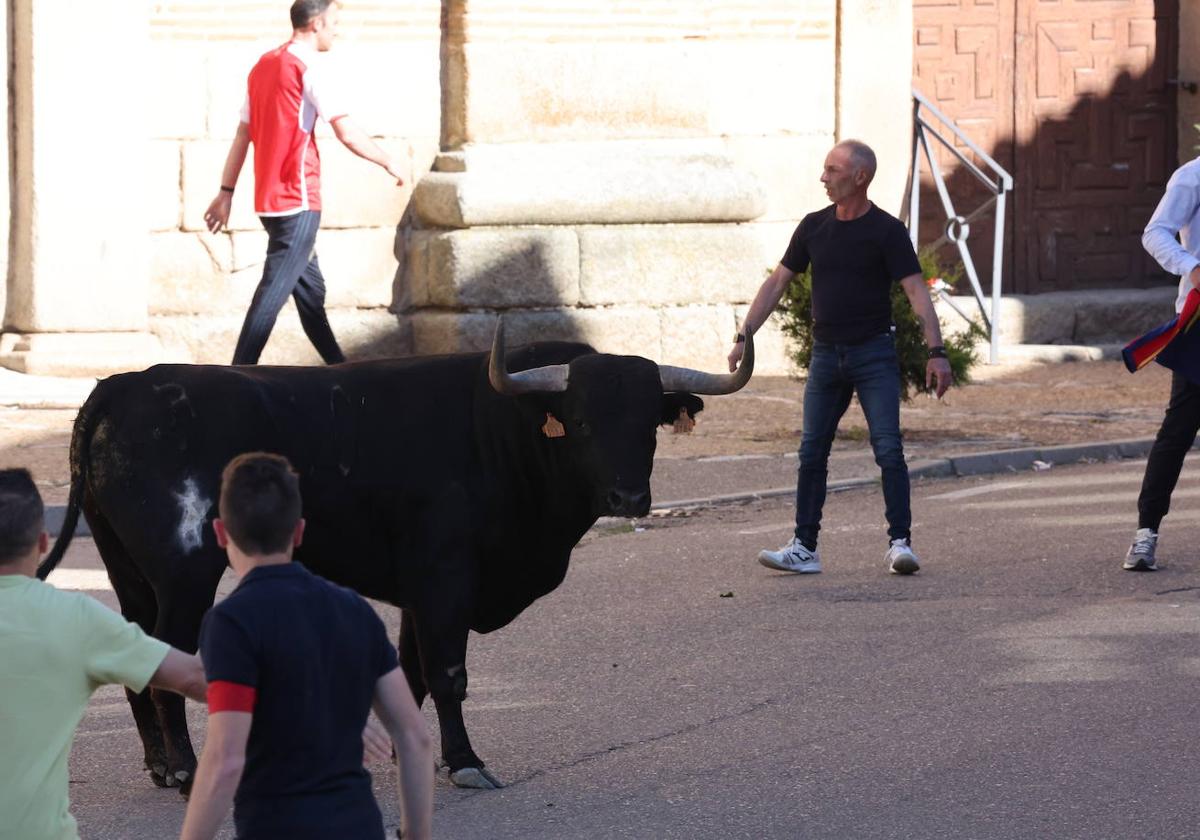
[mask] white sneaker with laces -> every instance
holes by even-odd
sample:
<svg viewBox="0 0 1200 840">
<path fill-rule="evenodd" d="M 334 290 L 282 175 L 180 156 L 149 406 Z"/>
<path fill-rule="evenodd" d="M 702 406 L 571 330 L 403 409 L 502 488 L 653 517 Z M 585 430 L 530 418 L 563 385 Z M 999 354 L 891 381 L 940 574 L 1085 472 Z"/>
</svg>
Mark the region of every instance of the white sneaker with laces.
<svg viewBox="0 0 1200 840">
<path fill-rule="evenodd" d="M 1156 544 L 1158 535 L 1156 531 L 1148 528 L 1139 528 L 1123 562 L 1123 569 L 1133 571 L 1153 571 L 1157 570 L 1155 555 Z"/>
<path fill-rule="evenodd" d="M 772 569 L 800 574 L 812 574 L 821 572 L 821 565 L 818 553 L 805 547 L 798 538 L 794 538 L 790 543 L 782 547 L 777 551 L 764 550 L 759 553 L 758 560 L 762 565 Z"/>
<path fill-rule="evenodd" d="M 920 564 L 907 539 L 900 538 L 891 540 L 889 548 L 885 556 L 890 573 L 901 575 L 910 575 L 920 570 Z"/>
</svg>

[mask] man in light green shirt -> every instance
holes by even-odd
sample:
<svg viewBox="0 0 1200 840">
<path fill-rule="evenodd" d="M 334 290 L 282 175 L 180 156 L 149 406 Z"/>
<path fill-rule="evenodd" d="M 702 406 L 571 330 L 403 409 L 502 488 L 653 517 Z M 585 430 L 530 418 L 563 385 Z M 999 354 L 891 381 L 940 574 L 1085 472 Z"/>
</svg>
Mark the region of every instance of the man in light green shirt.
<svg viewBox="0 0 1200 840">
<path fill-rule="evenodd" d="M 118 682 L 136 692 L 148 685 L 178 692 L 200 702 L 205 702 L 205 678 L 200 660 L 149 636 L 98 601 L 82 593 L 61 591 L 35 578 L 37 563 L 48 547 L 43 502 L 27 470 L 0 470 L 0 840 L 71 840 L 78 837 L 76 823 L 68 808 L 68 757 L 74 733 L 93 691 L 101 685 Z"/>
</svg>

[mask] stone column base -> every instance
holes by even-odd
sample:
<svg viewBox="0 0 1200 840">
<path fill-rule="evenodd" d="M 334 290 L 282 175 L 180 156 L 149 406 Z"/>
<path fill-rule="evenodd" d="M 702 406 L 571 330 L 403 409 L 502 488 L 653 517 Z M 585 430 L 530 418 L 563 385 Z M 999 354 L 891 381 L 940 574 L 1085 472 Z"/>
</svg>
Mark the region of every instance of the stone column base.
<svg viewBox="0 0 1200 840">
<path fill-rule="evenodd" d="M 100 376 L 145 368 L 156 363 L 176 360 L 165 358 L 164 350 L 157 336 L 147 332 L 53 333 L 32 333 L 24 334 L 7 332 L 0 335 L 0 366 L 28 374 L 48 376 Z"/>
</svg>

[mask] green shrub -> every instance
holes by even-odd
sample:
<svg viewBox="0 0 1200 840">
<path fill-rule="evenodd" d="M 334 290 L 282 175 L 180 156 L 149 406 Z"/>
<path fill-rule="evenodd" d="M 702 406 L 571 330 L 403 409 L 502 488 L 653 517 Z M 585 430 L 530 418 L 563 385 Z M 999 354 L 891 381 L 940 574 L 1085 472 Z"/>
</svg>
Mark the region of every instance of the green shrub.
<svg viewBox="0 0 1200 840">
<path fill-rule="evenodd" d="M 901 375 L 902 400 L 909 400 L 913 392 L 926 392 L 926 366 L 928 354 L 920 324 L 901 285 L 893 284 L 891 295 L 893 322 L 896 326 L 896 346 Z M 811 269 L 793 279 L 776 309 L 782 318 L 782 330 L 792 341 L 791 358 L 798 367 L 806 370 L 810 363 L 813 343 L 811 305 Z M 969 382 L 971 368 L 980 361 L 974 343 L 987 334 L 973 322 L 968 330 L 954 337 L 944 336 L 944 342 L 956 386 Z M 924 278 L 939 277 L 952 286 L 960 279 L 961 270 L 944 270 L 932 253 L 922 252 L 919 256 Z"/>
</svg>

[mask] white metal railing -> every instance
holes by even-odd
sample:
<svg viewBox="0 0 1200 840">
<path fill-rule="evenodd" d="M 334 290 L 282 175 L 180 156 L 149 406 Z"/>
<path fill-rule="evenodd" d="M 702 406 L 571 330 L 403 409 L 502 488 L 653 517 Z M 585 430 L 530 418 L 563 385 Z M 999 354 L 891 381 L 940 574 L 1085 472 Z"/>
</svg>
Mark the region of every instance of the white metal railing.
<svg viewBox="0 0 1200 840">
<path fill-rule="evenodd" d="M 920 173 L 922 152 L 926 159 L 946 216 L 943 236 L 926 246 L 935 249 L 952 242 L 957 248 L 985 325 L 990 341 L 989 362 L 998 362 L 999 344 L 999 327 L 1003 265 L 1006 197 L 1013 189 L 1013 177 L 914 87 L 912 167 L 908 186 L 907 223 L 912 244 L 917 249 L 920 214 Z M 965 216 L 959 214 L 953 205 L 931 141 L 936 140 L 954 155 L 966 170 L 980 181 L 992 194 L 983 204 Z M 971 222 L 995 206 L 994 242 L 992 264 L 990 313 L 967 242 Z M 948 132 L 982 160 L 988 172 L 978 166 L 944 135 L 942 131 Z M 945 288 L 932 290 L 965 318 L 970 318 L 950 300 Z"/>
</svg>

